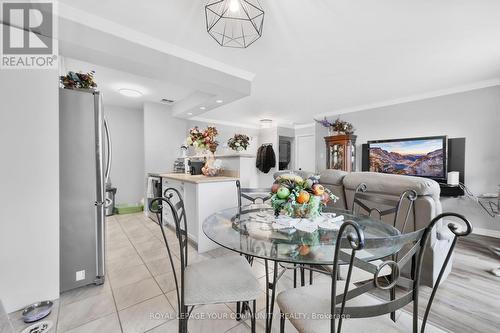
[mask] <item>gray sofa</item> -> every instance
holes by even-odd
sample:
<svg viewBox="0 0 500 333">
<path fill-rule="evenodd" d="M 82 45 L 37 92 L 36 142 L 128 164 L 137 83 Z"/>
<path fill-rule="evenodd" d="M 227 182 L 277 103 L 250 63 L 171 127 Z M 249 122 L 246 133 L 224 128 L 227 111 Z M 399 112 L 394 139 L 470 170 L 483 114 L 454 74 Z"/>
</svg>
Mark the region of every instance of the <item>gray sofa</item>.
<svg viewBox="0 0 500 333">
<path fill-rule="evenodd" d="M 415 190 L 418 196 L 415 202 L 415 215 L 411 214 L 408 222 L 406 231 L 413 231 L 413 227 L 417 230 L 426 227 L 432 218 L 441 213 L 442 209 L 439 198 L 440 194 L 440 188 L 437 182 L 425 178 L 366 172 L 356 172 L 348 173 L 341 171 L 329 169 L 321 172 L 320 183 L 332 191 L 340 199 L 332 206 L 343 209 L 351 209 L 356 187 L 362 183 L 366 183 L 368 191 L 389 197 L 397 198 L 406 190 Z M 424 259 L 422 275 L 422 283 L 429 286 L 433 286 L 451 243 L 452 236 L 448 229 L 444 227 L 442 220 L 433 231 Z M 385 222 L 392 223 L 394 216 L 386 216 Z M 445 272 L 444 278 L 450 273 L 451 263 Z"/>
</svg>

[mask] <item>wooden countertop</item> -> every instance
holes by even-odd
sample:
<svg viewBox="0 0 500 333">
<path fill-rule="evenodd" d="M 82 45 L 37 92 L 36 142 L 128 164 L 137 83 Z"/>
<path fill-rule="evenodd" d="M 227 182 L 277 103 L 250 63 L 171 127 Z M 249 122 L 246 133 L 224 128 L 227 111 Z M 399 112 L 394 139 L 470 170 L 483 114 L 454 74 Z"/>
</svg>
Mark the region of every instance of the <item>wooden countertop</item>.
<svg viewBox="0 0 500 333">
<path fill-rule="evenodd" d="M 181 173 L 166 173 L 164 174 L 160 174 L 160 177 L 174 180 L 198 184 L 206 183 L 221 182 L 235 181 L 240 178 L 233 177 L 221 176 L 210 177 L 202 175 L 188 175 Z"/>
</svg>

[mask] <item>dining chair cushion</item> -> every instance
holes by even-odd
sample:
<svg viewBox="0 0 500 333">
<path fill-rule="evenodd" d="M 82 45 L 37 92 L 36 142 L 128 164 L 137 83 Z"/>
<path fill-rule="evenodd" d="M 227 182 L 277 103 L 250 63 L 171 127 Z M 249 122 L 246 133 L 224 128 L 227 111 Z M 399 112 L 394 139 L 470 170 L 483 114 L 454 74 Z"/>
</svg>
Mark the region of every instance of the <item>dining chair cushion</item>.
<svg viewBox="0 0 500 333">
<path fill-rule="evenodd" d="M 225 256 L 188 265 L 185 270 L 185 304 L 188 306 L 206 304 L 229 303 L 233 302 L 255 300 L 262 292 L 248 262 L 241 256 Z"/>
<path fill-rule="evenodd" d="M 287 315 L 287 318 L 298 331 L 302 333 L 330 333 L 331 293 L 331 283 L 321 283 L 293 289 L 286 290 L 280 293 L 277 298 L 278 305 L 282 313 Z M 345 318 L 342 328 L 342 332 L 367 332 L 372 333 L 407 332 L 407 329 L 400 327 L 389 318 L 389 315 L 368 318 Z M 367 294 L 364 294 L 346 302 L 346 306 L 366 306 L 380 304 L 380 300 Z M 342 294 L 345 287 L 344 281 L 337 281 L 337 295 Z M 354 289 L 355 285 L 350 285 L 349 289 Z"/>
</svg>

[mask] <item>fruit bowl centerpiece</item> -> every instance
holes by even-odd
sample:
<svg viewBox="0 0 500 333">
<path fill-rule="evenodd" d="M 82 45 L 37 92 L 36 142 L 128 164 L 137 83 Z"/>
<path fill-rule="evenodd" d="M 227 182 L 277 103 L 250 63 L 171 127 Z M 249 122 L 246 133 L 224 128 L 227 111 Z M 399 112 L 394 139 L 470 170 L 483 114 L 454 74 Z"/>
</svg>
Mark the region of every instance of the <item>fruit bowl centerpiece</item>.
<svg viewBox="0 0 500 333">
<path fill-rule="evenodd" d="M 317 216 L 331 199 L 335 202 L 338 198 L 320 184 L 318 175 L 312 176 L 306 179 L 294 174 L 285 174 L 277 177 L 272 187 L 272 192 L 271 203 L 276 215 L 286 215 L 295 218 L 312 218 Z"/>
</svg>

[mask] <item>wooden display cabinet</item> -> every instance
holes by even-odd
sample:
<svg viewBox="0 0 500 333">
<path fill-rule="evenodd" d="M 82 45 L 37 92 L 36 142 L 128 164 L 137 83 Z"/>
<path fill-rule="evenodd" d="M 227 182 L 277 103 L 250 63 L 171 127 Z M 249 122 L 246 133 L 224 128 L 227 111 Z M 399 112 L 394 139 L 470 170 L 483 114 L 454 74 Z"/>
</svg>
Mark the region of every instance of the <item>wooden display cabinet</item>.
<svg viewBox="0 0 500 333">
<path fill-rule="evenodd" d="M 356 135 L 348 134 L 342 134 L 340 135 L 328 136 L 324 138 L 326 145 L 326 153 L 327 169 L 333 169 L 346 171 L 348 172 L 355 171 Z"/>
</svg>

